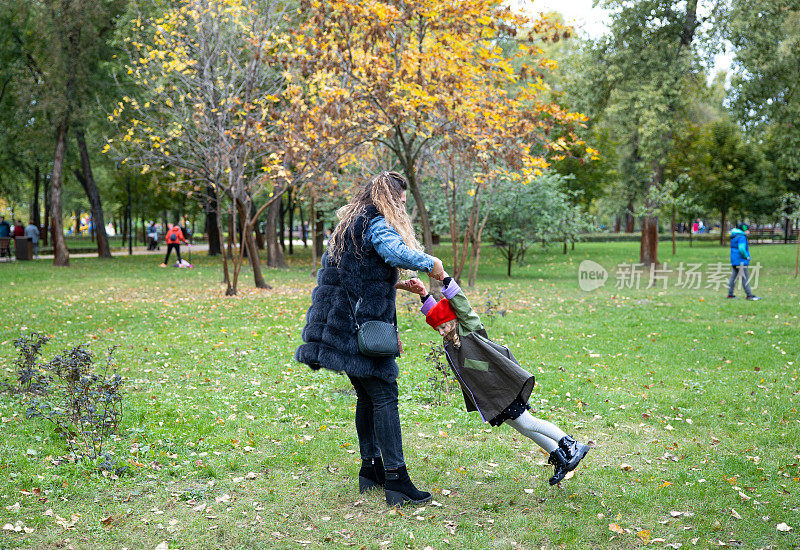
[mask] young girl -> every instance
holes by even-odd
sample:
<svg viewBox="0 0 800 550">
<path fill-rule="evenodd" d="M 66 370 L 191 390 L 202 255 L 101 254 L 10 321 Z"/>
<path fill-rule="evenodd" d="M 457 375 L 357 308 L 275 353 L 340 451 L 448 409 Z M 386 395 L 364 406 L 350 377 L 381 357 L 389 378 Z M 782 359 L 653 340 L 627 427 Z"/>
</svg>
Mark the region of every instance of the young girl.
<svg viewBox="0 0 800 550">
<path fill-rule="evenodd" d="M 555 471 L 549 482 L 552 486 L 562 480 L 568 472 L 573 471 L 589 450 L 589 446 L 578 442 L 552 423 L 532 416 L 528 411 L 530 407 L 527 403 L 535 382 L 534 376 L 521 367 L 508 348 L 490 340 L 479 317 L 458 285 L 451 277 L 444 277 L 443 299 L 438 302 L 427 292 L 422 282 L 415 278 L 397 283 L 397 287 L 420 295 L 423 303 L 421 312 L 426 315 L 426 322 L 443 336 L 447 360 L 460 384 L 468 411 L 478 411 L 483 421 L 495 426 L 507 423 L 520 433 L 532 440 L 549 454 L 549 463 L 554 465 Z"/>
</svg>

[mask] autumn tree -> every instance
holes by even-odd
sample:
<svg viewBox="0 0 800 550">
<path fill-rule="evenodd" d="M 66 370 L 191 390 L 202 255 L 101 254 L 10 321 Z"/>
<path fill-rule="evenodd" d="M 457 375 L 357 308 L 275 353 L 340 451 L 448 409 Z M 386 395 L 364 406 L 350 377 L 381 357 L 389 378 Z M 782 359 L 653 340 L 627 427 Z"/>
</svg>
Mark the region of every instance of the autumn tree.
<svg viewBox="0 0 800 550">
<path fill-rule="evenodd" d="M 468 126 L 470 120 L 484 119 L 480 123 L 490 127 L 497 112 L 485 111 L 487 93 L 495 98 L 530 76 L 532 86 L 539 85 L 539 73 L 549 69 L 549 60 L 539 58 L 538 42 L 549 34 L 562 33 L 556 23 L 545 20 L 531 20 L 513 11 L 498 0 L 473 0 L 455 3 L 444 3 L 433 0 L 417 0 L 406 2 L 357 0 L 349 2 L 301 2 L 309 21 L 299 30 L 297 39 L 305 49 L 304 73 L 327 79 L 339 88 L 342 101 L 361 107 L 355 111 L 357 126 L 367 139 L 383 146 L 392 153 L 408 181 L 421 225 L 425 247 L 429 252 L 432 246 L 431 221 L 421 188 L 422 163 L 427 149 L 438 145 L 458 128 Z M 548 115 L 540 110 L 543 102 L 534 100 L 533 86 L 526 89 L 528 106 L 538 114 L 542 132 L 549 123 Z M 516 43 L 511 55 L 504 51 L 500 42 L 512 39 Z M 513 66 L 514 58 L 530 58 L 530 62 Z M 513 100 L 514 92 L 506 95 Z"/>
<path fill-rule="evenodd" d="M 237 221 L 242 225 L 242 242 L 230 270 L 227 257 L 223 254 L 223 268 L 227 294 L 235 294 L 246 250 L 257 288 L 266 288 L 253 232 L 256 221 L 266 210 L 279 207 L 279 199 L 289 185 L 301 186 L 314 174 L 336 160 L 338 149 L 348 142 L 338 130 L 342 124 L 331 124 L 325 88 L 312 83 L 300 82 L 286 62 L 292 58 L 293 44 L 286 38 L 285 29 L 288 5 L 281 2 L 259 2 L 248 0 L 183 0 L 150 20 L 133 20 L 134 35 L 125 39 L 130 46 L 129 67 L 121 79 L 133 82 L 133 93 L 124 96 L 109 117 L 117 122 L 119 134 L 108 143 L 128 161 L 141 166 L 142 173 L 155 170 L 161 180 L 207 203 L 228 199 L 230 224 L 229 239 L 235 240 Z M 283 262 L 274 229 L 267 228 L 268 257 L 275 266 Z M 217 227 L 222 227 L 222 207 L 216 206 Z M 219 231 L 220 249 L 225 248 Z"/>
</svg>

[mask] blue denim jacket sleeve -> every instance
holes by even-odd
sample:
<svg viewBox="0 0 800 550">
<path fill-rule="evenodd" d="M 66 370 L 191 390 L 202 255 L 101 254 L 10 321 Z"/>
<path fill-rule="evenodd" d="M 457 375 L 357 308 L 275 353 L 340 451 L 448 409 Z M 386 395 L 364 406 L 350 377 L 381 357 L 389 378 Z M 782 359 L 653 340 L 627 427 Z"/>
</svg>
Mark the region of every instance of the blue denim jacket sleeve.
<svg viewBox="0 0 800 550">
<path fill-rule="evenodd" d="M 431 271 L 433 267 L 433 256 L 411 249 L 405 244 L 397 231 L 388 224 L 383 216 L 377 216 L 370 222 L 365 239 L 385 261 L 394 267 L 411 270 Z"/>
</svg>

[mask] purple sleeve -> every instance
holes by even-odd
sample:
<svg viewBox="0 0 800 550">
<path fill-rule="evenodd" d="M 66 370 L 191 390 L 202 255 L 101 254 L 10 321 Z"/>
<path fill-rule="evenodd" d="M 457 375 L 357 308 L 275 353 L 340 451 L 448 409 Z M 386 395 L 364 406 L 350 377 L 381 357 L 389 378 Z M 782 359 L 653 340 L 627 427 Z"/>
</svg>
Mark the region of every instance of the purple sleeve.
<svg viewBox="0 0 800 550">
<path fill-rule="evenodd" d="M 460 286 L 453 280 L 451 280 L 449 285 L 444 288 L 442 292 L 443 296 L 449 300 L 450 300 L 457 294 L 461 291 Z"/>
<path fill-rule="evenodd" d="M 427 314 L 436 304 L 437 303 L 433 296 L 429 296 L 423 304 L 421 310 L 422 314 L 427 315 Z"/>
</svg>

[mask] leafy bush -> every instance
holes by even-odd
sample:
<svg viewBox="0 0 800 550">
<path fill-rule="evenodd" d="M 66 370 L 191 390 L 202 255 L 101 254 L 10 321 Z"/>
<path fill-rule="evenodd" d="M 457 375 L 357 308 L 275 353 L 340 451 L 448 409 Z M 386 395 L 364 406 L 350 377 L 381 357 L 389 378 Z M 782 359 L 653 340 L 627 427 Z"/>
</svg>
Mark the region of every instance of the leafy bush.
<svg viewBox="0 0 800 550">
<path fill-rule="evenodd" d="M 117 434 L 122 414 L 121 407 L 123 379 L 113 368 L 112 355 L 115 348 L 110 348 L 102 365 L 98 368 L 90 351 L 81 345 L 68 349 L 46 362 L 40 362 L 41 349 L 47 338 L 35 333 L 29 337 L 21 337 L 14 343 L 20 352 L 17 361 L 20 387 L 29 389 L 30 398 L 25 418 L 43 418 L 55 425 L 57 431 L 64 436 L 71 451 L 77 458 L 104 459 L 100 469 L 113 469 L 113 461 L 104 449 L 113 436 Z"/>
<path fill-rule="evenodd" d="M 11 393 L 42 394 L 47 392 L 49 383 L 48 379 L 43 373 L 43 365 L 38 363 L 41 349 L 49 340 L 47 336 L 34 332 L 28 337 L 21 337 L 14 341 L 14 345 L 18 350 L 18 356 L 14 362 L 16 370 L 16 385 L 4 381 L 0 389 Z"/>
<path fill-rule="evenodd" d="M 441 343 L 431 342 L 429 344 L 430 349 L 424 360 L 433 368 L 428 376 L 428 380 L 431 386 L 434 391 L 449 394 L 458 386 L 458 382 L 447 361 L 444 348 Z"/>
<path fill-rule="evenodd" d="M 481 318 L 486 319 L 490 322 L 494 320 L 497 316 L 505 317 L 507 312 L 505 305 L 504 294 L 503 290 L 498 290 L 495 292 L 490 292 L 486 300 L 483 305 L 481 313 Z"/>
</svg>

